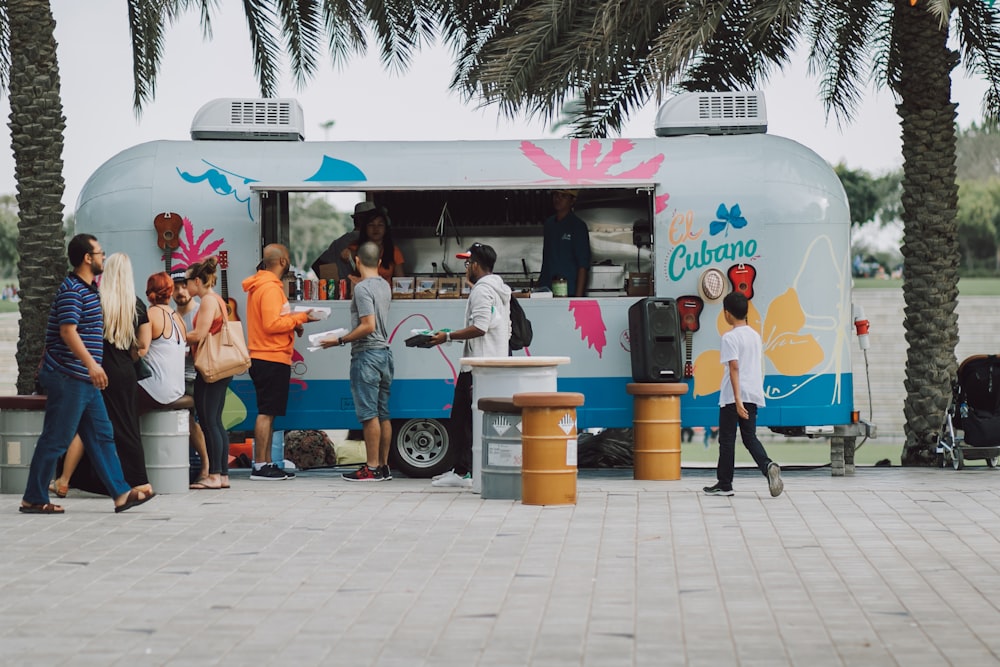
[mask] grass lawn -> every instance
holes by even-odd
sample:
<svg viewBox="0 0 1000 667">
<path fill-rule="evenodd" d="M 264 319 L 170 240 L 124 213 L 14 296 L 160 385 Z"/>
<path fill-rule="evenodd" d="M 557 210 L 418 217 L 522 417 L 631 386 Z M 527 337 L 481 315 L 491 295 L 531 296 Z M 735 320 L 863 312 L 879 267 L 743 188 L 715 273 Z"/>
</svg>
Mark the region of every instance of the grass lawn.
<svg viewBox="0 0 1000 667">
<path fill-rule="evenodd" d="M 968 296 L 1000 296 L 1000 278 L 962 278 L 959 282 L 960 294 Z M 901 289 L 903 283 L 902 279 L 874 279 L 854 278 L 854 285 L 855 289 Z"/>
<path fill-rule="evenodd" d="M 0 300 L 0 313 L 18 312 L 18 304 L 5 300 Z"/>
</svg>

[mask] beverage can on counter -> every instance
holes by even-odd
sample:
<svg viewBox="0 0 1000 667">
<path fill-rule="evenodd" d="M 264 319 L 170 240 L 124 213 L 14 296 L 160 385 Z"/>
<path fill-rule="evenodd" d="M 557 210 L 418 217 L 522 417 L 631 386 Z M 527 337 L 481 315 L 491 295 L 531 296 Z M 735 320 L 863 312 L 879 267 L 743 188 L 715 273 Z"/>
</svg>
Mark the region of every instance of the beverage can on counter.
<svg viewBox="0 0 1000 667">
<path fill-rule="evenodd" d="M 338 299 L 343 300 L 347 298 L 347 279 L 340 279 L 338 287 Z"/>
<path fill-rule="evenodd" d="M 303 300 L 303 279 L 301 275 L 296 275 L 295 280 L 295 300 L 299 301 Z"/>
<path fill-rule="evenodd" d="M 328 279 L 326 284 L 327 296 L 326 298 L 330 300 L 334 300 L 338 298 L 337 294 L 338 292 L 338 285 L 339 281 L 335 279 Z"/>
<path fill-rule="evenodd" d="M 313 280 L 304 279 L 303 282 L 303 298 L 308 301 L 313 299 Z"/>
<path fill-rule="evenodd" d="M 327 279 L 319 279 L 317 285 L 318 285 L 317 296 L 318 300 L 327 300 Z"/>
</svg>

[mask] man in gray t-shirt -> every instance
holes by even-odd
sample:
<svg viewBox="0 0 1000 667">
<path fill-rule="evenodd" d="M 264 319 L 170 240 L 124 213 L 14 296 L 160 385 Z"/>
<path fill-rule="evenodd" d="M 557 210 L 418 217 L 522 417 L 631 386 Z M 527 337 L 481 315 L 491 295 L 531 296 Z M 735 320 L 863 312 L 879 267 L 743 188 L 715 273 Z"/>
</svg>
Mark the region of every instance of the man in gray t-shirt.
<svg viewBox="0 0 1000 667">
<path fill-rule="evenodd" d="M 388 403 L 394 371 L 392 354 L 389 348 L 386 324 L 391 298 L 391 292 L 387 281 L 379 276 L 377 269 L 381 253 L 376 243 L 366 242 L 358 248 L 356 258 L 361 280 L 354 286 L 351 307 L 351 331 L 339 339 L 327 339 L 320 344 L 325 348 L 351 343 L 351 357 L 350 372 L 351 390 L 357 417 L 362 424 L 366 449 L 366 466 L 342 476 L 350 481 L 380 481 L 391 479 L 388 458 L 392 435 Z"/>
</svg>

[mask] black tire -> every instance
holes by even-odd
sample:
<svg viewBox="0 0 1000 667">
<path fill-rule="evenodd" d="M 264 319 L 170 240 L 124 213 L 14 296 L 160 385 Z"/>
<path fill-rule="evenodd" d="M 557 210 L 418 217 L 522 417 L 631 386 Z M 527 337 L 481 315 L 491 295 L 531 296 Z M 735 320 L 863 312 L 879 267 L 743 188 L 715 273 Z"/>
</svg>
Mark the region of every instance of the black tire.
<svg viewBox="0 0 1000 667">
<path fill-rule="evenodd" d="M 428 478 L 446 471 L 452 467 L 452 459 L 446 420 L 428 419 L 411 419 L 409 420 L 393 420 L 393 446 L 390 451 L 390 463 L 392 468 L 411 478 Z"/>
</svg>

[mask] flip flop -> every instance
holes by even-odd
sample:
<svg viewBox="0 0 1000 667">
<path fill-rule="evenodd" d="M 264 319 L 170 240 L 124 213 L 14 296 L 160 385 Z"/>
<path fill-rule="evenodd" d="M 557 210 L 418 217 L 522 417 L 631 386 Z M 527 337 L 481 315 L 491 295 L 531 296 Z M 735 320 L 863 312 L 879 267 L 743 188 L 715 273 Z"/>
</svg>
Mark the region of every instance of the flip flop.
<svg viewBox="0 0 1000 667">
<path fill-rule="evenodd" d="M 64 508 L 58 505 L 54 505 L 49 503 L 37 504 L 21 505 L 19 508 L 19 512 L 27 514 L 62 514 L 65 512 Z"/>
<path fill-rule="evenodd" d="M 156 496 L 156 493 L 151 493 L 140 499 L 141 492 L 133 488 L 129 493 L 126 502 L 119 506 L 115 506 L 115 512 L 120 513 L 143 504 Z"/>
<path fill-rule="evenodd" d="M 222 487 L 208 485 L 205 480 L 199 480 L 190 484 L 189 485 L 189 490 L 218 490 Z"/>
<path fill-rule="evenodd" d="M 66 498 L 68 493 L 69 488 L 68 485 L 62 486 L 57 485 L 56 480 L 52 480 L 48 486 L 48 490 L 55 495 L 60 498 Z"/>
</svg>

